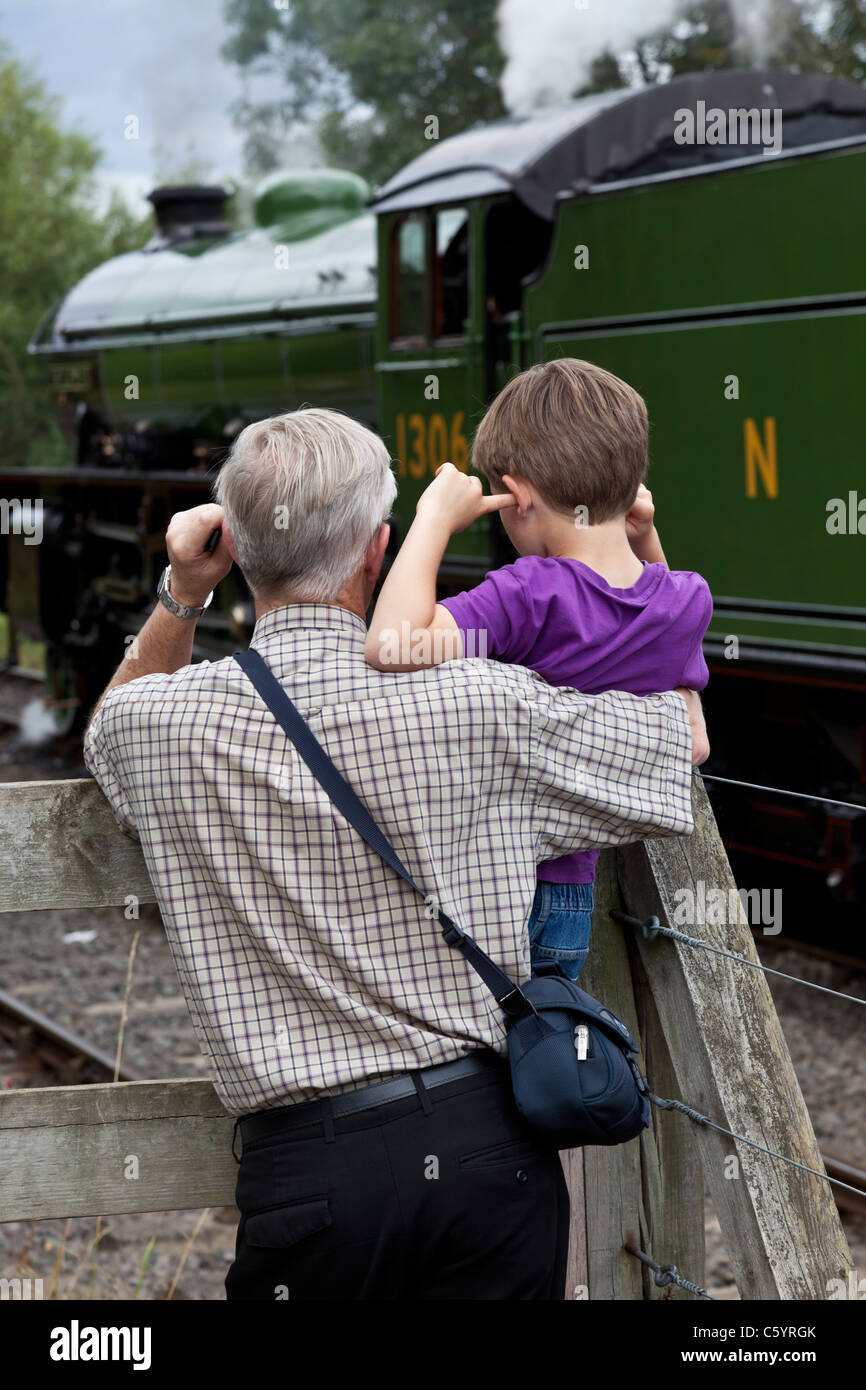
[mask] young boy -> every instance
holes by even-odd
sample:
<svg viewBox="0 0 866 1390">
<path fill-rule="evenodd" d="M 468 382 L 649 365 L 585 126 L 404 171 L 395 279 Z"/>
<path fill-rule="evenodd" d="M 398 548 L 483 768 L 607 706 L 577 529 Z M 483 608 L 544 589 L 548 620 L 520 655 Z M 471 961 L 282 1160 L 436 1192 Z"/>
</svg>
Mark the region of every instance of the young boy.
<svg viewBox="0 0 866 1390">
<path fill-rule="evenodd" d="M 381 670 L 410 670 L 465 655 L 486 656 L 527 666 L 553 685 L 570 686 L 590 695 L 614 689 L 642 696 L 683 686 L 701 690 L 709 680 L 701 643 L 713 609 L 707 584 L 697 573 L 669 571 L 655 527 L 652 497 L 643 484 L 648 462 L 648 421 L 644 399 L 623 381 L 587 361 L 562 359 L 528 369 L 513 379 L 493 402 L 478 428 L 473 447 L 473 465 L 490 483 L 492 495 L 482 496 L 480 481 L 444 464 L 418 502 L 416 518 L 382 587 L 365 646 L 366 659 Z M 572 980 L 578 977 L 588 952 L 597 851 L 585 851 L 541 864 L 529 926 L 532 964 L 557 960 Z M 480 516 L 497 509 L 521 559 L 489 574 L 479 586 L 436 604 L 436 575 L 450 538 Z"/>
</svg>

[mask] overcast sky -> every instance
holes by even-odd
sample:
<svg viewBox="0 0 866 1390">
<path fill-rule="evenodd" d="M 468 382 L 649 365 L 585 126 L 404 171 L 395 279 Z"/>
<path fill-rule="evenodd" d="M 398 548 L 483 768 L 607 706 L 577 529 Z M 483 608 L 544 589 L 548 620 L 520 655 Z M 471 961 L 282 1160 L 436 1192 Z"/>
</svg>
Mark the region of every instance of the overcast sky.
<svg viewBox="0 0 866 1390">
<path fill-rule="evenodd" d="M 120 186 L 130 199 L 142 197 L 154 184 L 154 173 L 165 172 L 166 158 L 181 166 L 191 153 L 204 164 L 209 179 L 220 180 L 241 174 L 241 142 L 232 127 L 228 109 L 241 92 L 240 79 L 218 54 L 228 34 L 223 18 L 223 0 L 1 0 L 0 5 L 0 41 L 37 73 L 49 91 L 62 99 L 63 123 L 89 133 L 103 150 L 101 179 Z M 124 138 L 124 119 L 131 114 L 139 118 L 139 140 Z"/>
</svg>

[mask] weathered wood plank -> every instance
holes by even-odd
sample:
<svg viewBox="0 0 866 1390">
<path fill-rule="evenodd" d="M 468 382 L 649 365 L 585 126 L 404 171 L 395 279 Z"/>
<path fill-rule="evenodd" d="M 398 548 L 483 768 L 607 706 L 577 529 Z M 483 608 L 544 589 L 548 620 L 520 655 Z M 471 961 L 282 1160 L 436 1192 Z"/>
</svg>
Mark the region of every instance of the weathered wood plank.
<svg viewBox="0 0 866 1390">
<path fill-rule="evenodd" d="M 0 800 L 0 912 L 63 907 L 122 906 L 130 894 L 142 903 L 156 901 L 141 850 L 136 840 L 123 834 L 102 792 L 93 779 L 74 779 L 52 782 L 26 782 L 3 784 Z"/>
<path fill-rule="evenodd" d="M 658 1289 L 650 1272 L 624 1250 L 625 1243 L 635 1243 L 662 1264 L 675 1264 L 686 1276 L 702 1283 L 704 1271 L 703 1211 L 703 1181 L 690 1136 L 672 1124 L 670 1115 L 652 1114 L 650 1127 L 637 1141 L 611 1148 L 588 1147 L 584 1152 L 586 1235 L 590 1298 L 608 1300 L 687 1298 L 685 1291 Z M 600 858 L 596 882 L 592 946 L 580 983 L 607 1004 L 626 1022 L 641 1047 L 641 1062 L 670 1077 L 672 1068 L 665 1039 L 651 1003 L 643 996 L 647 984 L 634 945 L 608 917 L 610 908 L 621 908 L 617 851 L 605 851 Z"/>
<path fill-rule="evenodd" d="M 189 1209 L 233 1204 L 237 1167 L 231 1153 L 233 1122 L 208 1081 L 176 1080 L 20 1090 L 0 1094 L 0 1221 Z"/>
<path fill-rule="evenodd" d="M 663 938 L 649 944 L 636 932 L 635 941 L 670 1052 L 678 1085 L 675 1096 L 730 1130 L 820 1171 L 824 1166 L 764 974 L 700 949 Z M 672 1115 L 690 1134 L 695 1153 L 701 1157 L 741 1296 L 746 1299 L 816 1300 L 828 1298 L 828 1280 L 846 1277 L 852 1261 L 828 1184 L 685 1118 Z M 618 851 L 629 912 L 642 919 L 654 913 L 666 924 L 750 959 L 758 959 L 702 781 L 694 779 L 695 834 L 687 839 L 653 841 Z M 682 891 L 689 890 L 697 901 L 712 888 L 721 889 L 734 910 L 726 924 L 672 922 L 675 910 L 689 904 Z M 658 1094 L 665 1092 L 650 1068 L 647 1077 Z"/>
<path fill-rule="evenodd" d="M 640 1138 L 643 1197 L 640 1247 L 660 1265 L 675 1264 L 683 1277 L 703 1286 L 705 1274 L 704 1179 L 700 1159 L 687 1125 L 683 1126 L 682 1117 L 651 1106 L 650 1126 Z M 639 956 L 632 943 L 630 958 L 642 1053 L 638 1063 L 664 1097 L 675 1092 L 674 1070 L 666 1039 Z M 652 1271 L 643 1266 L 644 1297 L 652 1299 L 688 1299 L 694 1296 L 674 1285 L 664 1290 L 655 1284 Z"/>
<path fill-rule="evenodd" d="M 624 1252 L 627 1235 L 639 1232 L 641 1221 L 641 1153 L 639 1141 L 612 1147 L 590 1146 L 584 1149 L 584 1171 L 589 1298 L 593 1301 L 641 1300 L 643 1296 L 641 1264 Z M 619 905 L 614 854 L 605 853 L 600 857 L 596 879 L 592 943 L 580 983 L 590 993 L 601 999 L 637 1034 L 637 1019 L 625 942 L 621 933 L 600 930 L 610 907 Z"/>
<path fill-rule="evenodd" d="M 560 1156 L 570 1200 L 570 1221 L 569 1248 L 565 1296 L 567 1301 L 582 1301 L 588 1299 L 589 1286 L 586 1239 L 586 1219 L 583 1162 L 583 1149 L 561 1151 Z"/>
</svg>

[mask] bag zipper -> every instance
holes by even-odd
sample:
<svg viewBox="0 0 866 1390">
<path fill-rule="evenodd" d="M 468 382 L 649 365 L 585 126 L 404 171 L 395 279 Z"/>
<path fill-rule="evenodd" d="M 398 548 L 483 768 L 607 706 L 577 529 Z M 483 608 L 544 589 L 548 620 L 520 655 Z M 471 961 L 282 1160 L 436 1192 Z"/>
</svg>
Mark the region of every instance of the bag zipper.
<svg viewBox="0 0 866 1390">
<path fill-rule="evenodd" d="M 574 1034 L 574 1043 L 578 1061 L 586 1060 L 588 1054 L 589 1032 L 587 1024 L 580 1024 L 575 1027 Z"/>
</svg>

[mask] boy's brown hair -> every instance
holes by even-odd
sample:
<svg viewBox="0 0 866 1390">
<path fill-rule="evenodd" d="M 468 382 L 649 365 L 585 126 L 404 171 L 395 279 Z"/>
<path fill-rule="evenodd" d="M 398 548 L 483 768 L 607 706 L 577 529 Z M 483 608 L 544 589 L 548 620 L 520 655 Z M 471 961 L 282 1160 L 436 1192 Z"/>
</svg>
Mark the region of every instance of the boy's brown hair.
<svg viewBox="0 0 866 1390">
<path fill-rule="evenodd" d="M 534 485 L 548 505 L 571 514 L 578 505 L 586 506 L 590 525 L 627 513 L 646 474 L 648 459 L 648 419 L 645 401 L 630 385 L 590 362 L 565 357 L 532 367 L 513 378 L 493 401 L 476 431 L 472 453 L 474 468 L 501 492 L 503 475 L 519 475 Z"/>
</svg>

